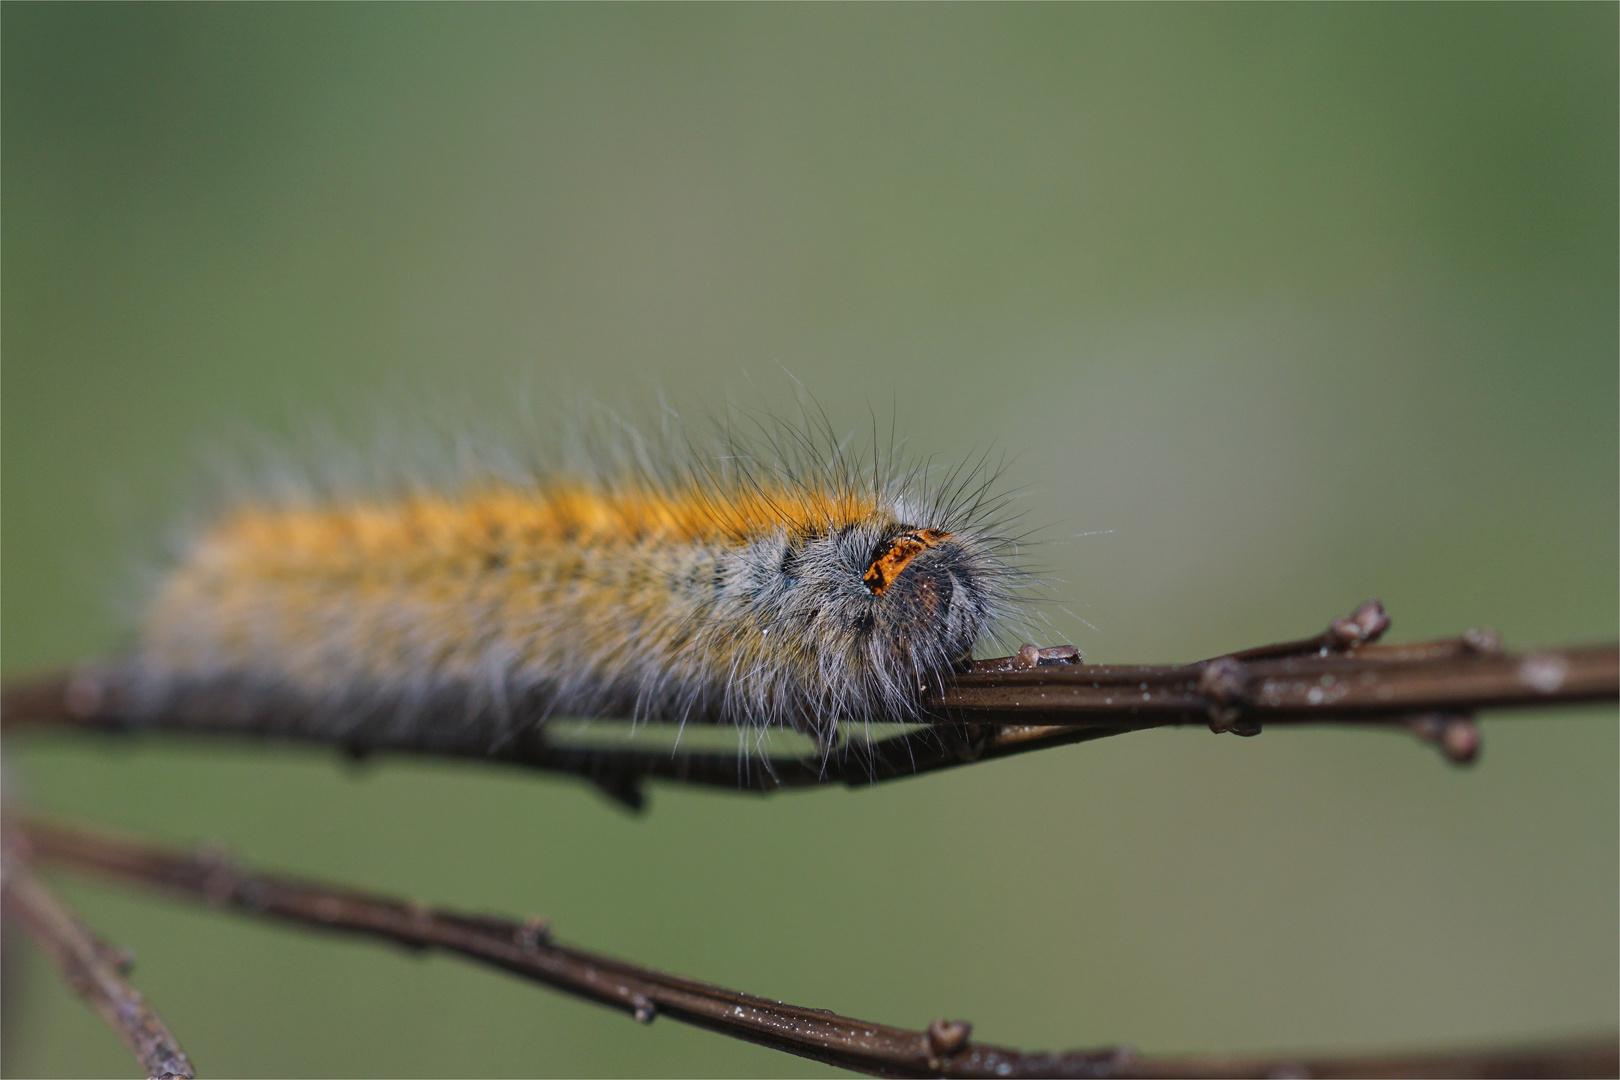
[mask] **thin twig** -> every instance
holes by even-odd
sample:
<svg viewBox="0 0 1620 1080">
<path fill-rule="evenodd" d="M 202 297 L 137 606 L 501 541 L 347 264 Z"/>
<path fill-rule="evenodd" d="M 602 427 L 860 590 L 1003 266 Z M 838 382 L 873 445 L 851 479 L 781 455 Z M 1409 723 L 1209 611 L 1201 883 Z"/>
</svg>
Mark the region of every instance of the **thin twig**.
<svg viewBox="0 0 1620 1080">
<path fill-rule="evenodd" d="M 1480 744 L 1472 715 L 1485 708 L 1564 706 L 1620 699 L 1620 646 L 1605 645 L 1507 655 L 1489 631 L 1471 631 L 1461 637 L 1407 645 L 1375 644 L 1390 622 L 1381 605 L 1371 600 L 1312 638 L 1249 649 L 1188 665 L 1086 665 L 1066 650 L 1023 649 L 1016 656 L 973 662 L 925 697 L 923 727 L 869 744 L 855 740 L 830 754 L 766 761 L 730 753 L 649 751 L 635 748 L 580 748 L 552 738 L 546 724 L 506 725 L 497 739 L 490 726 L 469 721 L 465 708 L 450 722 L 337 735 L 285 716 L 255 716 L 252 701 L 224 689 L 200 693 L 174 714 L 134 720 L 113 676 L 92 673 L 11 683 L 4 687 L 0 710 L 8 726 L 31 721 L 116 730 L 139 728 L 335 743 L 354 755 L 393 751 L 482 759 L 583 776 L 620 801 L 639 808 L 644 778 L 759 792 L 837 783 L 861 785 L 1155 727 L 1193 725 L 1240 735 L 1256 735 L 1267 725 L 1327 724 L 1411 732 L 1460 764 L 1474 759 Z"/>
<path fill-rule="evenodd" d="M 0 886 L 0 901 L 7 916 L 17 920 L 44 952 L 73 991 L 92 1005 L 127 1045 L 149 1077 L 164 1079 L 195 1077 L 192 1064 L 164 1023 L 124 978 L 132 962 L 128 954 L 103 942 L 75 917 L 33 873 L 28 864 L 26 837 L 14 838 L 8 833 L 4 856 L 3 882 Z"/>
<path fill-rule="evenodd" d="M 393 941 L 415 950 L 440 949 L 471 958 L 650 1022 L 659 1015 L 810 1059 L 874 1075 L 972 1077 L 1342 1077 L 1450 1077 L 1613 1076 L 1620 1070 L 1620 1040 L 1604 1038 L 1525 1048 L 1341 1059 L 1145 1058 L 1121 1048 L 1034 1054 L 970 1041 L 971 1025 L 940 1020 L 920 1031 L 852 1019 L 824 1010 L 798 1007 L 659 972 L 560 944 L 542 918 L 523 922 L 478 915 L 463 915 L 341 888 L 243 870 L 216 853 L 188 854 L 56 824 L 28 820 L 22 826 L 40 860 L 250 914 Z"/>
</svg>

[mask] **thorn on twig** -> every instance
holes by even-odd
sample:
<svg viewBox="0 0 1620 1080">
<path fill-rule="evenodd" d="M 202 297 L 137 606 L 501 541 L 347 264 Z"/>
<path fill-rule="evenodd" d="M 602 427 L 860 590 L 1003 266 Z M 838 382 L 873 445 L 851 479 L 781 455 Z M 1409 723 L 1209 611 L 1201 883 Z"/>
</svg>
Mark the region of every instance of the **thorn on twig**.
<svg viewBox="0 0 1620 1080">
<path fill-rule="evenodd" d="M 646 808 L 646 797 L 642 785 L 643 777 L 637 772 L 626 770 L 614 770 L 591 778 L 596 787 L 613 802 L 634 813 L 639 813 Z"/>
<path fill-rule="evenodd" d="M 970 722 L 957 726 L 941 726 L 936 729 L 938 735 L 944 745 L 954 756 L 956 760 L 965 763 L 976 761 L 983 753 L 991 738 L 991 730 L 985 725 Z"/>
<path fill-rule="evenodd" d="M 1302 656 L 1324 657 L 1376 642 L 1390 626 L 1390 619 L 1380 601 L 1369 598 L 1348 615 L 1335 618 L 1325 630 L 1313 637 L 1241 650 L 1225 655 L 1243 661 L 1257 661 Z"/>
<path fill-rule="evenodd" d="M 1335 619 L 1327 629 L 1325 646 L 1332 651 L 1342 651 L 1377 641 L 1390 626 L 1390 619 L 1379 599 L 1369 599 L 1361 604 L 1348 616 Z"/>
<path fill-rule="evenodd" d="M 1481 744 L 1480 732 L 1472 716 L 1442 713 L 1425 713 L 1412 716 L 1404 721 L 1405 726 L 1421 741 L 1438 747 L 1447 760 L 1460 765 L 1471 764 L 1477 759 Z"/>
<path fill-rule="evenodd" d="M 633 1012 L 633 1017 L 638 1023 L 651 1024 L 657 1015 L 657 1008 L 654 1002 L 644 994 L 638 992 L 631 995 L 629 999 Z"/>
<path fill-rule="evenodd" d="M 926 1031 L 925 1038 L 928 1068 L 937 1071 L 943 1068 L 944 1064 L 966 1046 L 971 1035 L 972 1027 L 968 1021 L 950 1021 L 940 1018 L 931 1022 Z"/>
<path fill-rule="evenodd" d="M 435 912 L 429 905 L 421 901 L 407 899 L 401 904 L 408 924 L 394 940 L 397 945 L 408 953 L 419 956 L 425 955 L 429 948 L 422 935 L 431 928 Z M 313 915 L 319 921 L 329 924 L 336 922 L 341 913 L 337 905 L 328 898 L 318 904 Z"/>
<path fill-rule="evenodd" d="M 534 915 L 526 919 L 521 929 L 515 936 L 518 944 L 527 951 L 536 951 L 550 940 L 551 926 L 550 921 L 542 916 Z"/>
<path fill-rule="evenodd" d="M 120 975 L 128 975 L 134 970 L 135 957 L 132 951 L 127 948 L 110 944 L 93 935 L 93 941 L 102 962 Z"/>
<path fill-rule="evenodd" d="M 1070 645 L 1053 646 L 1044 648 L 1031 643 L 1024 643 L 1016 653 L 1002 661 L 1002 670 L 1031 670 L 1043 665 L 1048 666 L 1056 664 L 1079 664 L 1082 659 L 1080 651 L 1076 646 Z M 994 664 L 996 660 L 985 663 Z"/>
</svg>

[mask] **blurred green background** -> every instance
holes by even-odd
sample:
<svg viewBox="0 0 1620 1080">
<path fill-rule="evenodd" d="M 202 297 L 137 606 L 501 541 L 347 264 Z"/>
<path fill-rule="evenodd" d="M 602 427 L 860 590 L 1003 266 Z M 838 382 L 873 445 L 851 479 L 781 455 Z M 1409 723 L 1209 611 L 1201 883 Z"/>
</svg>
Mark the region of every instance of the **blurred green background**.
<svg viewBox="0 0 1620 1080">
<path fill-rule="evenodd" d="M 319 416 L 346 430 L 400 395 L 452 392 L 501 407 L 522 386 L 542 404 L 580 392 L 634 410 L 663 390 L 693 414 L 745 392 L 780 401 L 793 373 L 844 424 L 894 408 L 913 448 L 952 457 L 988 444 L 1022 453 L 1008 476 L 1051 541 L 1038 554 L 1071 602 L 1053 626 L 1099 661 L 1173 661 L 1310 632 L 1371 594 L 1384 598 L 1404 639 L 1494 624 L 1514 646 L 1614 637 L 1617 623 L 1617 8 L 1613 5 L 1274 6 L 3 6 L 3 669 L 10 676 L 117 648 L 132 574 L 212 445 Z M 1405 737 L 1300 730 L 1245 741 L 1191 730 L 1143 734 L 868 790 L 755 798 L 654 789 L 650 813 L 633 819 L 579 784 L 472 766 L 389 761 L 357 772 L 322 754 L 188 743 L 8 742 L 8 798 L 177 841 L 223 843 L 251 862 L 478 910 L 549 914 L 564 940 L 772 997 L 909 1026 L 964 1016 L 983 1040 L 1036 1048 L 1129 1042 L 1147 1051 L 1283 1048 L 1361 1050 L 1612 1030 L 1619 1005 L 1617 728 L 1612 708 L 1487 719 L 1483 762 L 1461 772 Z M 498 974 L 66 882 L 84 916 L 139 957 L 136 979 L 207 1075 L 800 1075 L 829 1070 L 662 1020 L 649 1027 Z M 6 1069 L 15 1075 L 134 1075 L 121 1044 L 18 946 L 8 959 Z"/>
</svg>

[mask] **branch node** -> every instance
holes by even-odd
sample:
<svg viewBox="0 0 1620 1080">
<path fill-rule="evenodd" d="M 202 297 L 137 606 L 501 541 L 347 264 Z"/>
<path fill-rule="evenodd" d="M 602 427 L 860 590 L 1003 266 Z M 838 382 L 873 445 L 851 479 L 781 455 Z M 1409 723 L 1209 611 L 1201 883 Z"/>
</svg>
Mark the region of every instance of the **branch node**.
<svg viewBox="0 0 1620 1080">
<path fill-rule="evenodd" d="M 550 921 L 543 916 L 532 915 L 527 918 L 515 937 L 517 944 L 526 951 L 533 952 L 549 942 L 551 931 Z"/>
<path fill-rule="evenodd" d="M 1499 655 L 1502 651 L 1502 643 L 1500 633 L 1491 627 L 1477 627 L 1466 630 L 1462 636 L 1463 645 L 1470 651 L 1477 654 L 1489 656 Z"/>
<path fill-rule="evenodd" d="M 1032 670 L 1041 666 L 1050 666 L 1058 664 L 1077 664 L 1082 662 L 1081 650 L 1072 645 L 1040 647 L 1032 643 L 1025 643 L 1012 655 L 998 660 L 982 661 L 980 665 L 997 665 L 993 670 L 1013 671 Z"/>
<path fill-rule="evenodd" d="M 62 700 L 63 706 L 70 715 L 77 719 L 92 719 L 101 712 L 105 699 L 105 691 L 101 681 L 88 675 L 81 674 L 72 678 L 64 690 Z"/>
<path fill-rule="evenodd" d="M 1543 694 L 1555 694 L 1562 688 L 1569 672 L 1569 663 L 1564 657 L 1550 653 L 1534 653 L 1525 657 L 1519 667 L 1519 677 L 1526 685 Z"/>
<path fill-rule="evenodd" d="M 633 813 L 639 813 L 646 808 L 646 798 L 642 785 L 643 775 L 635 770 L 616 769 L 591 777 L 592 781 L 601 793 L 617 804 Z"/>
<path fill-rule="evenodd" d="M 1449 761 L 1461 765 L 1471 764 L 1477 759 L 1481 745 L 1481 737 L 1476 723 L 1470 714 L 1437 713 L 1419 713 L 1404 720 L 1405 726 L 1421 741 L 1436 746 Z"/>
<path fill-rule="evenodd" d="M 1245 717 L 1242 706 L 1248 702 L 1249 672 L 1245 665 L 1234 657 L 1227 656 L 1208 661 L 1202 667 L 1197 684 L 1198 693 L 1210 700 L 1206 708 L 1210 730 L 1216 734 L 1228 732 L 1247 737 L 1258 735 L 1261 730 L 1260 720 Z"/>
<path fill-rule="evenodd" d="M 654 1002 L 644 994 L 638 992 L 630 995 L 629 1002 L 633 1010 L 632 1015 L 636 1022 L 643 1024 L 651 1024 L 657 1016 L 657 1008 Z"/>
<path fill-rule="evenodd" d="M 970 722 L 959 726 L 943 726 L 937 729 L 940 739 L 959 762 L 970 763 L 979 759 L 989 742 L 993 729 L 986 725 Z"/>
<path fill-rule="evenodd" d="M 945 1062 L 962 1050 L 968 1043 L 973 1026 L 967 1021 L 950 1021 L 940 1018 L 931 1022 L 926 1031 L 925 1040 L 929 1068 L 936 1071 L 942 1068 Z"/>
<path fill-rule="evenodd" d="M 1379 599 L 1369 599 L 1361 604 L 1348 616 L 1335 619 L 1328 628 L 1324 648 L 1328 651 L 1341 651 L 1376 642 L 1390 626 L 1390 619 Z"/>
<path fill-rule="evenodd" d="M 210 845 L 198 846 L 195 852 L 195 862 L 204 874 L 201 890 L 204 899 L 212 906 L 224 906 L 236 897 L 240 876 L 232 864 L 230 855 L 227 849 Z"/>
<path fill-rule="evenodd" d="M 120 975 L 128 975 L 133 971 L 135 964 L 135 954 L 128 948 L 110 944 L 94 936 L 94 943 L 103 962 Z"/>
<path fill-rule="evenodd" d="M 1247 690 L 1249 673 L 1243 662 L 1231 657 L 1222 657 L 1206 662 L 1203 666 L 1198 679 L 1197 690 L 1216 704 L 1226 706 L 1242 704 L 1248 700 Z"/>
<path fill-rule="evenodd" d="M 247 910 L 255 912 L 265 911 L 273 901 L 270 891 L 260 882 L 250 880 L 248 881 L 239 881 L 232 895 L 235 902 Z"/>
</svg>

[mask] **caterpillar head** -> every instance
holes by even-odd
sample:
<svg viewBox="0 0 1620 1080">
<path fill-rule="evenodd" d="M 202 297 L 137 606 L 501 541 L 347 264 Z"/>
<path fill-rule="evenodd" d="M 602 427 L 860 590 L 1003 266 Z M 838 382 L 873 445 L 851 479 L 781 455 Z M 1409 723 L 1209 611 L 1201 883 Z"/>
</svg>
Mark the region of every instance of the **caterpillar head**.
<svg viewBox="0 0 1620 1080">
<path fill-rule="evenodd" d="M 868 653 L 880 664 L 884 658 L 903 669 L 924 670 L 967 657 L 993 617 L 985 586 L 993 570 L 975 555 L 973 542 L 939 528 L 919 528 L 897 523 L 884 530 L 883 538 L 872 548 L 860 582 L 871 597 L 854 617 L 858 638 L 865 635 Z"/>
<path fill-rule="evenodd" d="M 825 729 L 840 719 L 867 720 L 902 719 L 913 715 L 924 684 L 944 674 L 952 664 L 966 658 L 1011 606 L 1010 570 L 994 552 L 994 544 L 946 523 L 917 524 L 899 512 L 872 515 L 863 520 L 800 530 L 763 545 L 746 591 L 762 630 L 760 646 L 767 662 L 754 667 L 787 679 L 744 695 L 775 704 L 770 710 L 800 728 Z"/>
</svg>

